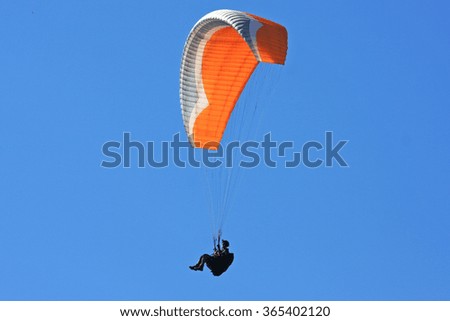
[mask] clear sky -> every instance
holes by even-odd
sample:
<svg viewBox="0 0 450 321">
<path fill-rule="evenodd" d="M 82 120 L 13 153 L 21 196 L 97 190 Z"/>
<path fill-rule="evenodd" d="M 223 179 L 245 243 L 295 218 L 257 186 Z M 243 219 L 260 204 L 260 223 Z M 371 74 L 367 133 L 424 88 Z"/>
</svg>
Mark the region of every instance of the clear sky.
<svg viewBox="0 0 450 321">
<path fill-rule="evenodd" d="M 447 1 L 160 1 L 2 1 L 0 7 L 0 299 L 44 300 L 450 300 L 450 116 L 450 7 Z M 260 167 L 245 172 L 245 179 L 236 189 L 235 207 L 227 219 L 225 233 L 235 255 L 235 262 L 221 278 L 187 269 L 202 253 L 211 252 L 211 237 L 201 171 L 191 168 L 101 168 L 103 142 L 121 139 L 123 132 L 130 132 L 135 140 L 160 142 L 183 130 L 179 101 L 179 70 L 184 41 L 195 22 L 208 12 L 224 8 L 242 10 L 282 23 L 289 32 L 288 56 L 261 126 L 278 140 L 291 140 L 300 146 L 308 140 L 324 141 L 325 131 L 333 131 L 336 139 L 350 140 L 341 153 L 350 166 L 312 169 L 301 167 L 293 169 Z"/>
</svg>

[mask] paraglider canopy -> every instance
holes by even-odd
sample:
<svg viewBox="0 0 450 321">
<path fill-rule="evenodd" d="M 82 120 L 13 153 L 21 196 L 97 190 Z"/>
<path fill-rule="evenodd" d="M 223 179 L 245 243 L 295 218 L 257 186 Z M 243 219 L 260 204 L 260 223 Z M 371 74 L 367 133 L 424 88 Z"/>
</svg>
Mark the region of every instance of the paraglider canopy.
<svg viewBox="0 0 450 321">
<path fill-rule="evenodd" d="M 287 30 L 282 26 L 269 20 L 250 14 L 234 10 L 218 10 L 210 13 L 199 20 L 190 32 L 184 48 L 180 76 L 180 95 L 182 114 L 185 129 L 188 137 L 193 147 L 209 149 L 217 149 L 231 114 L 239 97 L 259 62 L 263 62 L 275 64 L 284 64 L 287 50 Z"/>
</svg>

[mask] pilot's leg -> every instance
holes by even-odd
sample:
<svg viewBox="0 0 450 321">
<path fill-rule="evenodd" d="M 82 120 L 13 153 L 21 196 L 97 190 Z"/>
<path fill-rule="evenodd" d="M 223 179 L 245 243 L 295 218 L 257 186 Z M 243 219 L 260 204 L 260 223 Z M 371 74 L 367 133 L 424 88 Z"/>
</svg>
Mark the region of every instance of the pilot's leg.
<svg viewBox="0 0 450 321">
<path fill-rule="evenodd" d="M 205 254 L 201 256 L 198 262 L 195 266 L 190 266 L 189 268 L 193 270 L 196 270 L 203 271 L 204 264 L 209 260 L 210 260 L 211 256 L 207 254 Z"/>
</svg>

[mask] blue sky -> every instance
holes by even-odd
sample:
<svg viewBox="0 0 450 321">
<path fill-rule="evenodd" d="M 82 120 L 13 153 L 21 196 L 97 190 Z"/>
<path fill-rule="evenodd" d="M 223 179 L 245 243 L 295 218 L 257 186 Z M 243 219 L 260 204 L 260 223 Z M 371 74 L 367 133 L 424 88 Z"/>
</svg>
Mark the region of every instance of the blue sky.
<svg viewBox="0 0 450 321">
<path fill-rule="evenodd" d="M 29 300 L 450 300 L 450 197 L 449 180 L 450 36 L 449 5 L 444 1 L 374 1 L 179 1 L 13 1 L 0 3 L 0 138 L 0 299 Z M 229 239 L 236 258 L 229 270 L 219 278 L 187 269 L 202 253 L 211 251 L 210 229 L 202 175 L 195 168 L 101 168 L 103 142 L 121 139 L 122 132 L 131 132 L 135 140 L 160 142 L 183 130 L 179 104 L 179 68 L 184 42 L 192 26 L 206 13 L 221 8 L 238 9 L 284 24 L 290 33 L 288 57 L 260 127 L 278 140 L 293 140 L 297 146 L 309 140 L 324 141 L 325 131 L 333 131 L 336 138 L 350 140 L 341 152 L 351 167 L 276 169 L 261 167 L 248 171 L 236 191 L 235 208 L 226 221 L 225 237 Z"/>
</svg>

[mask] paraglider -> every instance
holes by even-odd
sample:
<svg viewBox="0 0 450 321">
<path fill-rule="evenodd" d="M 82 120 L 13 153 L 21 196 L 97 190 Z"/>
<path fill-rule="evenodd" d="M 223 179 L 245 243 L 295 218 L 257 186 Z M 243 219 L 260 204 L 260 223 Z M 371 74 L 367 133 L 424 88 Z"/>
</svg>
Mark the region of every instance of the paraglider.
<svg viewBox="0 0 450 321">
<path fill-rule="evenodd" d="M 222 249 L 220 249 L 220 242 L 219 242 L 212 255 L 205 254 L 201 256 L 197 264 L 189 267 L 192 270 L 198 271 L 202 271 L 205 264 L 211 271 L 214 276 L 219 276 L 227 270 L 232 263 L 234 259 L 234 254 L 229 252 L 228 248 L 230 244 L 227 240 L 222 240 Z"/>
<path fill-rule="evenodd" d="M 206 15 L 197 22 L 191 31 L 185 43 L 180 70 L 180 97 L 182 118 L 187 135 L 192 147 L 207 150 L 215 150 L 219 149 L 224 132 L 230 121 L 230 117 L 248 81 L 259 64 L 263 63 L 284 65 L 287 52 L 287 29 L 281 25 L 256 15 L 234 10 L 217 10 Z M 228 198 L 230 182 L 228 176 L 225 183 L 215 183 L 220 185 L 215 188 L 222 191 L 217 200 L 213 200 L 211 206 L 213 214 L 219 217 L 218 224 L 213 232 L 214 248 L 216 253 L 216 241 L 220 237 L 223 221 L 227 208 L 224 204 Z M 214 254 L 202 257 L 197 265 L 190 267 L 194 270 L 201 270 L 204 264 L 211 268 L 216 261 Z M 221 275 L 233 261 L 234 256 L 226 254 L 218 257 L 228 259 L 220 264 L 221 268 L 214 275 Z M 228 244 L 222 248 L 228 253 Z"/>
</svg>

